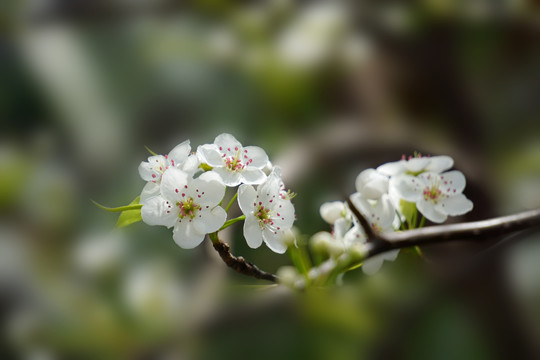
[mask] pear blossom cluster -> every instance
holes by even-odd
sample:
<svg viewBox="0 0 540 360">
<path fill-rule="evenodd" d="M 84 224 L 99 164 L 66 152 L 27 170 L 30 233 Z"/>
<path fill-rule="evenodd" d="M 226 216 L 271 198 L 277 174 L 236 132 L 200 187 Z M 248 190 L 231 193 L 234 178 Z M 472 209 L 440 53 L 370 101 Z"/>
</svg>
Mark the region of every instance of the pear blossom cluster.
<svg viewBox="0 0 540 360">
<path fill-rule="evenodd" d="M 434 223 L 442 223 L 450 216 L 462 215 L 472 210 L 474 204 L 462 194 L 466 183 L 464 175 L 459 171 L 451 169 L 455 161 L 448 156 L 424 156 L 417 154 L 408 158 L 403 157 L 400 161 L 384 164 L 375 169 L 366 169 L 358 175 L 355 182 L 356 192 L 350 196 L 352 203 L 366 219 L 374 231 L 383 233 L 422 227 L 424 222 L 418 217 L 421 216 Z M 320 209 L 321 217 L 333 227 L 332 232 L 318 232 L 312 239 L 316 242 L 325 242 L 336 256 L 355 246 L 365 244 L 368 239 L 364 231 L 344 201 L 325 202 Z M 371 257 L 363 262 L 362 267 L 365 274 L 372 274 L 378 271 L 385 260 L 392 261 L 398 257 L 398 249 Z"/>
<path fill-rule="evenodd" d="M 264 243 L 272 250 L 278 253 L 283 253 L 288 249 L 284 237 L 289 234 L 295 219 L 295 213 L 290 194 L 285 188 L 279 168 L 272 166 L 265 151 L 261 147 L 251 146 L 244 146 L 233 136 L 225 133 L 216 137 L 214 143 L 201 145 L 192 153 L 189 139 L 174 147 L 167 155 L 153 155 L 139 165 L 140 177 L 147 182 L 142 191 L 140 198 L 142 220 L 149 225 L 158 225 L 173 229 L 173 239 L 182 248 L 191 249 L 202 243 L 206 235 L 220 231 L 228 218 L 227 209 L 222 206 L 227 188 L 239 187 L 235 197 L 244 216 L 244 236 L 249 246 L 255 249 Z"/>
</svg>

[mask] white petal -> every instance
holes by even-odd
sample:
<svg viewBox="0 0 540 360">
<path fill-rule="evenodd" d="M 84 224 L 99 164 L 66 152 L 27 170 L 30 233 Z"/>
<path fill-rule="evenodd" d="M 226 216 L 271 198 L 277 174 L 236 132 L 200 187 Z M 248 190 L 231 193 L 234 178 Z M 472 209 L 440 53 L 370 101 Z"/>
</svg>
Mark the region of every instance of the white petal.
<svg viewBox="0 0 540 360">
<path fill-rule="evenodd" d="M 199 211 L 197 215 L 193 220 L 193 224 L 197 230 L 201 233 L 211 233 L 216 231 L 226 222 L 227 215 L 224 209 L 218 206 L 213 209 L 203 209 Z"/>
<path fill-rule="evenodd" d="M 254 211 L 257 193 L 251 185 L 246 185 L 244 184 L 239 187 L 238 192 L 238 196 L 237 198 L 239 206 L 244 215 L 248 216 L 252 212 Z"/>
<path fill-rule="evenodd" d="M 426 166 L 425 171 L 436 173 L 440 173 L 449 169 L 453 166 L 454 162 L 452 158 L 448 156 L 436 156 L 429 158 L 431 159 L 430 163 Z"/>
<path fill-rule="evenodd" d="M 283 241 L 283 233 L 280 231 L 272 231 L 266 227 L 262 233 L 263 240 L 270 249 L 274 252 L 281 254 L 285 253 L 287 249 L 287 245 Z"/>
<path fill-rule="evenodd" d="M 463 192 L 466 184 L 465 176 L 459 171 L 455 170 L 440 174 L 440 190 L 445 194 L 452 196 Z"/>
<path fill-rule="evenodd" d="M 188 157 L 191 150 L 190 141 L 191 140 L 186 140 L 172 149 L 169 153 L 168 156 L 169 160 L 173 160 L 174 161 L 174 165 L 178 165 L 184 162 Z"/>
<path fill-rule="evenodd" d="M 353 203 L 370 224 L 374 227 L 379 227 L 382 229 L 386 229 L 391 226 L 395 216 L 395 212 L 388 195 L 384 195 L 380 199 L 375 201 L 366 199 L 357 193 L 350 196 Z"/>
<path fill-rule="evenodd" d="M 277 166 L 272 173 L 268 176 L 265 182 L 258 186 L 257 191 L 259 197 L 259 201 L 261 201 L 267 205 L 271 205 L 270 200 L 274 201 L 279 198 L 279 195 L 282 188 L 283 183 L 279 174 L 279 169 Z"/>
<path fill-rule="evenodd" d="M 202 206 L 208 206 L 212 207 L 220 203 L 224 196 L 226 187 L 223 183 L 219 181 L 219 176 L 212 171 L 201 174 L 197 179 L 192 181 L 188 190 L 190 195 L 194 198 L 194 202 Z"/>
<path fill-rule="evenodd" d="M 187 190 L 186 186 L 190 184 L 191 179 L 188 174 L 176 168 L 172 167 L 167 170 L 163 175 L 161 185 L 161 195 L 166 199 L 172 202 L 178 201 L 182 198 L 182 194 Z"/>
<path fill-rule="evenodd" d="M 197 148 L 197 155 L 201 163 L 205 163 L 213 167 L 220 166 L 224 166 L 224 161 L 222 155 L 219 151 L 217 146 L 213 144 L 207 144 L 201 145 Z"/>
<path fill-rule="evenodd" d="M 342 217 L 342 218 L 337 219 L 335 223 L 333 228 L 336 239 L 343 239 L 350 228 L 351 226 L 351 222 L 346 219 Z"/>
<path fill-rule="evenodd" d="M 455 216 L 465 214 L 473 209 L 473 203 L 462 194 L 459 194 L 455 196 L 451 196 L 441 200 L 439 204 L 438 210 L 447 213 L 448 215 Z"/>
<path fill-rule="evenodd" d="M 323 219 L 328 223 L 332 225 L 340 218 L 343 218 L 343 214 L 345 213 L 345 204 L 341 201 L 335 201 L 331 202 L 327 202 L 322 204 L 320 208 L 320 214 Z"/>
<path fill-rule="evenodd" d="M 157 180 L 158 176 L 156 171 L 155 171 L 153 166 L 148 162 L 141 162 L 138 168 L 139 173 L 142 179 L 146 181 L 148 181 Z"/>
<path fill-rule="evenodd" d="M 234 156 L 239 152 L 237 151 L 242 151 L 243 148 L 240 142 L 233 136 L 226 133 L 224 133 L 219 135 L 215 138 L 214 143 L 218 148 L 218 150 L 223 154 L 224 152 L 228 156 Z"/>
<path fill-rule="evenodd" d="M 180 220 L 175 224 L 173 232 L 173 238 L 176 244 L 185 249 L 191 249 L 199 245 L 204 240 L 205 234 L 199 232 L 193 225 L 193 223 L 186 219 L 182 219 L 184 220 Z"/>
<path fill-rule="evenodd" d="M 379 254 L 365 260 L 362 265 L 362 270 L 365 274 L 370 275 L 372 275 L 376 273 L 381 267 L 384 261 L 383 254 Z"/>
<path fill-rule="evenodd" d="M 291 228 L 295 220 L 294 206 L 292 204 L 289 200 L 282 200 L 277 203 L 273 210 L 276 212 L 272 217 L 273 222 L 274 221 L 275 225 L 280 227 L 282 229 L 286 229 Z"/>
<path fill-rule="evenodd" d="M 193 154 L 189 156 L 188 157 L 179 168 L 184 171 L 191 175 L 192 175 L 198 171 L 199 169 L 200 162 L 197 156 Z"/>
<path fill-rule="evenodd" d="M 396 194 L 399 198 L 411 202 L 416 202 L 421 195 L 424 188 L 425 188 L 426 184 L 423 178 L 404 174 L 390 178 L 390 190 Z"/>
<path fill-rule="evenodd" d="M 220 176 L 222 182 L 227 186 L 232 187 L 236 186 L 240 184 L 242 179 L 240 173 L 236 171 L 232 171 L 227 169 L 223 167 L 214 167 L 213 170 L 216 173 Z"/>
<path fill-rule="evenodd" d="M 265 173 L 260 169 L 248 167 L 247 166 L 244 170 L 240 171 L 240 176 L 242 180 L 242 182 L 246 184 L 257 185 L 263 183 L 266 179 L 267 177 Z"/>
<path fill-rule="evenodd" d="M 350 196 L 350 198 L 353 204 L 361 213 L 364 217 L 369 218 L 372 212 L 372 206 L 370 202 L 359 193 L 355 193 Z"/>
<path fill-rule="evenodd" d="M 422 158 L 411 158 L 410 160 L 406 161 L 405 166 L 409 172 L 416 173 L 420 172 L 425 170 L 426 166 L 430 163 L 430 158 L 424 157 L 420 157 Z"/>
<path fill-rule="evenodd" d="M 384 253 L 382 255 L 384 259 L 384 260 L 389 261 L 394 261 L 397 257 L 399 253 L 399 249 L 395 249 Z"/>
<path fill-rule="evenodd" d="M 405 165 L 406 161 L 404 160 L 399 160 L 401 161 L 387 163 L 382 165 L 377 168 L 377 171 L 385 175 L 392 176 L 405 173 L 407 169 L 406 169 Z"/>
<path fill-rule="evenodd" d="M 241 155 L 242 163 L 247 164 L 250 166 L 260 169 L 263 169 L 267 164 L 269 160 L 267 155 L 265 151 L 261 148 L 256 146 L 248 146 L 243 148 L 243 152 Z"/>
<path fill-rule="evenodd" d="M 388 196 L 389 195 L 383 195 L 376 203 L 374 207 L 374 212 L 378 220 L 377 219 L 378 224 L 382 229 L 386 229 L 392 226 L 392 222 L 394 221 L 395 215 L 395 210 Z"/>
<path fill-rule="evenodd" d="M 243 232 L 247 243 L 250 248 L 257 248 L 261 246 L 263 240 L 262 236 L 262 232 L 259 223 L 258 219 L 253 215 L 246 215 L 246 219 L 244 223 Z"/>
<path fill-rule="evenodd" d="M 355 182 L 357 191 L 367 198 L 372 199 L 378 199 L 384 194 L 388 192 L 388 177 L 380 173 L 373 169 L 366 169 L 359 174 Z"/>
<path fill-rule="evenodd" d="M 357 177 L 355 181 L 355 185 L 358 192 L 360 192 L 363 188 L 369 181 L 372 178 L 373 174 L 378 172 L 374 169 L 370 168 L 362 171 Z"/>
<path fill-rule="evenodd" d="M 353 226 L 345 235 L 343 239 L 345 245 L 349 247 L 356 243 L 364 243 L 366 240 L 366 236 L 362 229 L 361 228 L 357 226 Z"/>
<path fill-rule="evenodd" d="M 144 222 L 149 225 L 158 225 L 170 227 L 173 226 L 178 218 L 179 211 L 177 207 L 167 201 L 167 200 L 160 196 L 156 196 L 147 200 L 145 204 L 141 207 L 141 215 Z"/>
<path fill-rule="evenodd" d="M 437 210 L 434 203 L 430 200 L 427 201 L 422 198 L 416 204 L 418 211 L 431 221 L 437 223 L 442 223 L 447 219 L 447 215 Z"/>
<path fill-rule="evenodd" d="M 140 204 L 144 204 L 152 197 L 160 195 L 160 185 L 156 183 L 152 182 L 148 182 L 144 187 L 141 193 L 139 202 Z"/>
<path fill-rule="evenodd" d="M 264 173 L 268 175 L 269 174 L 274 170 L 273 164 L 269 161 L 268 161 L 266 165 L 262 169 Z"/>
</svg>

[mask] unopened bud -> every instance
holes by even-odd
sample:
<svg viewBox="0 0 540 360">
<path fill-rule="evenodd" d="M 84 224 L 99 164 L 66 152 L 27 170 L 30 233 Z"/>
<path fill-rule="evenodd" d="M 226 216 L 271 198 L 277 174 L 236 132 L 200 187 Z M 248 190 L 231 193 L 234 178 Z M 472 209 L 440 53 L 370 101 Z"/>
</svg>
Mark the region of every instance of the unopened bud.
<svg viewBox="0 0 540 360">
<path fill-rule="evenodd" d="M 354 260 L 360 260 L 364 259 L 367 255 L 368 254 L 368 250 L 366 244 L 362 243 L 354 243 L 349 247 L 347 251 Z"/>
</svg>

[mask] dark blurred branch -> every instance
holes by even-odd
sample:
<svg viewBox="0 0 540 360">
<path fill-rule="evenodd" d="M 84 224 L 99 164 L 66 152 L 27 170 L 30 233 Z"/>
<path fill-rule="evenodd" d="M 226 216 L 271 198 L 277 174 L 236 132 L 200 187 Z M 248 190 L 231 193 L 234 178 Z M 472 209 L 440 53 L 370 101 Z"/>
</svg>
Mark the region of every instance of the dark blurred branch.
<svg viewBox="0 0 540 360">
<path fill-rule="evenodd" d="M 453 240 L 467 240 L 471 239 L 482 240 L 495 236 L 499 236 L 520 231 L 521 230 L 540 227 L 540 209 L 533 210 L 511 215 L 479 221 L 456 224 L 433 226 L 424 228 L 392 233 L 377 233 L 372 230 L 367 221 L 353 204 L 350 199 L 346 199 L 351 210 L 362 226 L 368 238 L 367 242 L 368 250 L 367 258 L 371 257 L 390 250 L 414 246 L 446 242 Z"/>
<path fill-rule="evenodd" d="M 467 240 L 471 239 L 482 240 L 494 236 L 499 236 L 533 228 L 540 227 L 540 209 L 520 213 L 486 220 L 457 224 L 443 225 L 392 233 L 376 233 L 351 201 L 346 199 L 351 210 L 360 223 L 366 233 L 368 250 L 367 254 L 363 259 L 369 258 L 381 253 L 391 250 L 414 246 L 432 244 L 457 240 Z M 213 246 L 227 266 L 242 274 L 276 283 L 278 279 L 275 274 L 268 273 L 260 269 L 255 265 L 246 261 L 243 257 L 235 257 L 230 251 L 229 245 L 221 241 L 215 233 L 210 236 Z M 345 257 L 341 263 L 333 261 L 327 264 L 325 269 L 321 269 L 318 275 L 327 275 L 337 267 L 344 265 L 349 266 L 352 259 Z"/>
<path fill-rule="evenodd" d="M 218 252 L 223 261 L 231 268 L 240 273 L 245 275 L 273 282 L 277 282 L 277 277 L 273 274 L 260 270 L 257 266 L 251 263 L 246 262 L 243 257 L 235 257 L 230 251 L 229 245 L 221 241 L 217 236 L 211 236 L 211 241 L 212 239 L 214 249 Z"/>
</svg>

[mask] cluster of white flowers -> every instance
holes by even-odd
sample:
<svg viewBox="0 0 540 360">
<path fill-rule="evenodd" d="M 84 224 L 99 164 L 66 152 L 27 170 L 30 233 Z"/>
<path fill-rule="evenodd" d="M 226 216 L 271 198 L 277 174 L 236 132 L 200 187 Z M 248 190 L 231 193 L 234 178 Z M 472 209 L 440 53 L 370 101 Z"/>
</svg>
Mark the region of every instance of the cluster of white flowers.
<svg viewBox="0 0 540 360">
<path fill-rule="evenodd" d="M 450 216 L 462 215 L 473 209 L 473 203 L 462 194 L 465 187 L 465 176 L 459 171 L 448 171 L 453 165 L 453 159 L 447 156 L 426 157 L 418 155 L 382 165 L 375 169 L 366 169 L 357 176 L 355 185 L 357 192 L 351 195 L 351 201 L 376 232 L 389 232 L 420 227 L 417 220 L 417 212 L 434 223 L 443 223 Z M 320 209 L 321 217 L 334 227 L 332 233 L 324 232 L 317 233 L 314 237 L 318 241 L 326 241 L 334 250 L 338 245 L 339 253 L 359 244 L 365 244 L 367 237 L 345 202 L 336 201 L 323 204 Z M 398 254 L 398 249 L 366 259 L 362 266 L 363 271 L 368 274 L 376 273 L 385 260 L 394 261 Z"/>
<path fill-rule="evenodd" d="M 289 195 L 285 191 L 279 168 L 272 166 L 264 150 L 255 146 L 243 147 L 231 134 L 221 134 L 215 138 L 214 143 L 199 146 L 196 152 L 192 154 L 189 140 L 185 141 L 177 146 L 167 155 L 158 155 L 150 156 L 147 162 L 141 162 L 139 169 L 140 176 L 147 182 L 142 191 L 140 200 L 142 220 L 149 225 L 162 225 L 173 229 L 173 240 L 183 248 L 194 248 L 204 240 L 205 235 L 220 230 L 227 220 L 226 210 L 221 206 L 226 188 L 238 186 L 238 201 L 240 208 L 245 216 L 244 235 L 250 248 L 258 248 L 264 241 L 271 250 L 282 254 L 288 249 L 283 240 L 285 233 L 290 231 L 295 218 L 294 209 Z"/>
</svg>

